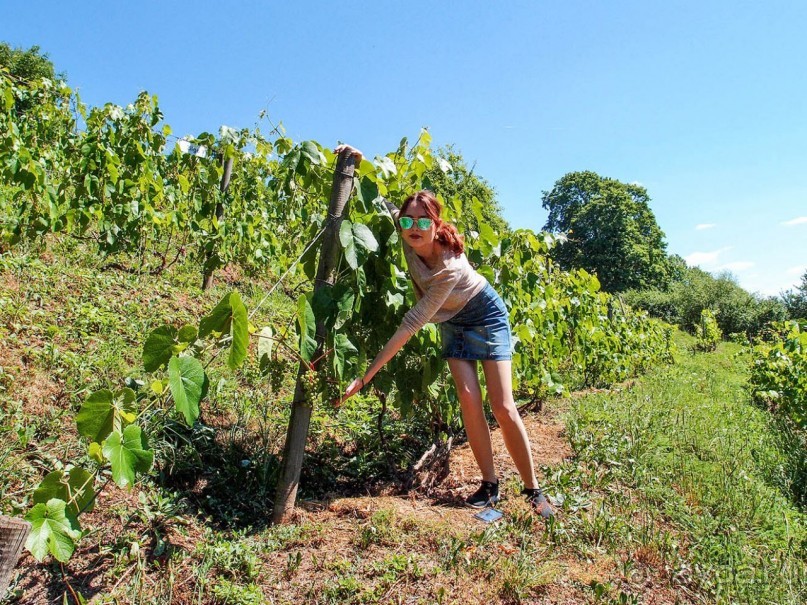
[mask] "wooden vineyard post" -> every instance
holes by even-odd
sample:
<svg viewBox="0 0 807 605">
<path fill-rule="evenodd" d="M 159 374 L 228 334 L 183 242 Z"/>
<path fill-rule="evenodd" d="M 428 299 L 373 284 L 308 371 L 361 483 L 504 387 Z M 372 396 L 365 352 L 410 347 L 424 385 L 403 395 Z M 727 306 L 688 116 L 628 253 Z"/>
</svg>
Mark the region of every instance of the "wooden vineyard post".
<svg viewBox="0 0 807 605">
<path fill-rule="evenodd" d="M 312 411 L 312 404 L 307 399 L 303 386 L 303 376 L 308 370 L 302 362 L 299 367 L 290 418 L 273 509 L 273 523 L 283 523 L 290 512 L 294 508 Z M 323 238 L 314 288 L 314 292 L 335 283 L 337 267 L 340 256 L 339 232 L 346 204 L 352 191 L 355 166 L 355 158 L 348 152 L 342 152 L 338 157 L 334 177 L 328 212 L 328 223 Z M 316 333 L 318 348 L 314 356 L 315 360 L 321 353 L 326 336 L 325 325 L 318 320 L 316 326 Z"/>
<path fill-rule="evenodd" d="M 215 216 L 217 221 L 221 221 L 224 211 L 224 207 L 221 199 L 228 189 L 230 182 L 233 163 L 233 159 L 229 158 L 224 161 L 224 170 L 220 186 L 220 191 L 221 195 L 215 210 Z M 215 252 L 212 250 L 208 251 L 203 270 L 203 280 L 202 289 L 206 290 L 212 285 L 214 268 L 213 264 L 214 260 Z"/>
<path fill-rule="evenodd" d="M 21 552 L 32 525 L 26 521 L 0 515 L 0 600 L 4 597 L 13 572 L 16 566 Z"/>
</svg>

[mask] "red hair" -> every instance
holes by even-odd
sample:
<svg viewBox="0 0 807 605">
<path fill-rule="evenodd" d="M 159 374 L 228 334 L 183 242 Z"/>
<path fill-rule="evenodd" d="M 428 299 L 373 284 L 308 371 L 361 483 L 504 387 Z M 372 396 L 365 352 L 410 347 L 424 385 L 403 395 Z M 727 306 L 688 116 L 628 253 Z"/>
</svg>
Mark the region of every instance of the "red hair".
<svg viewBox="0 0 807 605">
<path fill-rule="evenodd" d="M 461 254 L 464 250 L 464 237 L 460 235 L 455 226 L 441 219 L 442 206 L 435 196 L 434 193 L 428 190 L 422 190 L 409 196 L 404 202 L 400 210 L 400 215 L 403 216 L 410 205 L 416 202 L 420 202 L 424 208 L 427 216 L 433 220 L 436 226 L 436 232 L 435 239 L 441 244 L 449 249 L 456 255 Z"/>
</svg>

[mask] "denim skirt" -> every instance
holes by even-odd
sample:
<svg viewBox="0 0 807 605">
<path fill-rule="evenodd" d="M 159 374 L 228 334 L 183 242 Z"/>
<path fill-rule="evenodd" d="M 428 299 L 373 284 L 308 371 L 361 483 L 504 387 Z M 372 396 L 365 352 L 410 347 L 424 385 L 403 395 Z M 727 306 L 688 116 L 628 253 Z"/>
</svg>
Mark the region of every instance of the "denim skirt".
<svg viewBox="0 0 807 605">
<path fill-rule="evenodd" d="M 473 360 L 510 360 L 512 356 L 511 336 L 506 305 L 489 283 L 485 288 L 471 299 L 454 317 L 440 324 L 442 347 L 442 357 L 446 359 L 451 358 Z"/>
</svg>

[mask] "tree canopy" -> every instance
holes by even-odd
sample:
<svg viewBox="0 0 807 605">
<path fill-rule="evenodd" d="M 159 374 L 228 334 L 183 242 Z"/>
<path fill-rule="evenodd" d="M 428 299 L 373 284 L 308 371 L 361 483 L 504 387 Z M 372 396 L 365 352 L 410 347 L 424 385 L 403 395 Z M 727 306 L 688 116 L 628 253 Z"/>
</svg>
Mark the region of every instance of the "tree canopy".
<svg viewBox="0 0 807 605">
<path fill-rule="evenodd" d="M 13 48 L 5 42 L 0 42 L 0 67 L 5 68 L 14 77 L 26 81 L 44 78 L 55 79 L 57 75 L 53 64 L 46 54 L 40 53 L 40 46 L 34 46 L 27 50 L 19 48 Z"/>
<path fill-rule="evenodd" d="M 646 310 L 653 316 L 678 325 L 691 333 L 700 322 L 701 312 L 708 309 L 714 313 L 720 330 L 726 335 L 742 333 L 749 337 L 758 335 L 770 321 L 783 321 L 787 315 L 786 307 L 778 299 L 749 293 L 740 286 L 735 276 L 726 271 L 715 276 L 697 267 L 685 267 L 682 273 L 673 278 L 667 291 L 652 289 L 626 291 L 621 296 L 630 306 Z"/>
<path fill-rule="evenodd" d="M 475 174 L 473 168 L 469 169 L 465 160 L 459 151 L 452 144 L 448 146 L 438 149 L 437 156 L 451 165 L 451 170 L 446 172 L 438 166 L 427 171 L 426 176 L 432 190 L 447 200 L 458 196 L 462 204 L 463 213 L 469 220 L 469 224 L 472 229 L 479 231 L 478 220 L 471 209 L 473 198 L 477 198 L 481 203 L 481 213 L 482 221 L 490 225 L 499 234 L 509 231 L 509 225 L 502 216 L 502 209 L 497 199 L 495 190 L 485 179 Z"/>
<path fill-rule="evenodd" d="M 644 187 L 601 176 L 591 171 L 569 173 L 556 182 L 552 190 L 543 194 L 542 207 L 550 212 L 543 229 L 555 233 L 567 233 L 568 240 L 552 249 L 552 257 L 565 270 L 581 268 L 597 274 L 604 291 L 618 292 L 631 288 L 666 287 L 670 274 L 670 262 L 667 256 L 664 236 L 649 206 L 650 197 Z"/>
<path fill-rule="evenodd" d="M 787 310 L 789 319 L 807 319 L 807 271 L 801 276 L 801 283 L 794 289 L 786 291 L 781 294 L 781 299 Z"/>
</svg>

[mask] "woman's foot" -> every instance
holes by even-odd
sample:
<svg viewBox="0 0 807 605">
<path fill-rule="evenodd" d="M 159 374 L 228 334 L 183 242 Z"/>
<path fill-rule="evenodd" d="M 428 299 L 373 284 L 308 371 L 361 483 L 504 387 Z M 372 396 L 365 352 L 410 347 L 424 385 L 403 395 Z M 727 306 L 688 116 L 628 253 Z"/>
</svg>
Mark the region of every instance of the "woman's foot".
<svg viewBox="0 0 807 605">
<path fill-rule="evenodd" d="M 495 483 L 482 480 L 479 488 L 465 500 L 465 504 L 470 507 L 479 509 L 491 506 L 499 501 L 499 488 L 498 481 Z"/>
<path fill-rule="evenodd" d="M 530 489 L 526 488 L 522 490 L 521 494 L 525 496 L 527 500 L 535 511 L 539 513 L 544 519 L 554 518 L 554 512 L 546 497 L 540 489 L 536 488 Z"/>
</svg>

